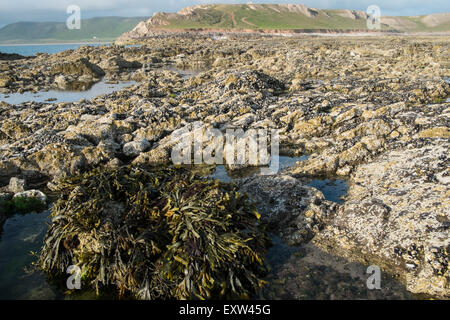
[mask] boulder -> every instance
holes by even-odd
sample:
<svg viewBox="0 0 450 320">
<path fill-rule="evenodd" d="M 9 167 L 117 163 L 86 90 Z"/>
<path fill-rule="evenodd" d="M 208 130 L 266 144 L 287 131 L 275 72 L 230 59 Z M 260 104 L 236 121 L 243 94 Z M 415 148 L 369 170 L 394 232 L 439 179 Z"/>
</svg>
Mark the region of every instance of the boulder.
<svg viewBox="0 0 450 320">
<path fill-rule="evenodd" d="M 72 61 L 64 62 L 57 65 L 52 68 L 51 73 L 56 74 L 73 75 L 77 76 L 90 75 L 97 78 L 104 76 L 105 72 L 98 66 L 90 62 L 86 58 L 82 58 Z"/>
<path fill-rule="evenodd" d="M 134 157 L 138 156 L 142 153 L 149 149 L 151 145 L 146 139 L 140 139 L 142 140 L 134 141 L 125 144 L 123 147 L 123 153 L 128 157 Z"/>
<path fill-rule="evenodd" d="M 128 61 L 119 56 L 115 57 L 112 57 L 106 60 L 103 60 L 99 65 L 101 68 L 107 71 L 114 71 L 116 72 L 128 69 L 137 69 L 142 67 L 142 64 L 136 61 Z"/>
</svg>

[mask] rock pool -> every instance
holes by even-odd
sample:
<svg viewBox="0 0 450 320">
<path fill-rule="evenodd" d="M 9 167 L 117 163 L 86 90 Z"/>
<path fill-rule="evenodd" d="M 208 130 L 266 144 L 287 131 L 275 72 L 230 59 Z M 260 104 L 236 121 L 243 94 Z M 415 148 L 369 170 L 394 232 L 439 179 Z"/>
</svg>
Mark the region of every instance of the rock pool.
<svg viewBox="0 0 450 320">
<path fill-rule="evenodd" d="M 55 103 L 62 102 L 74 102 L 83 99 L 89 100 L 98 96 L 105 94 L 109 94 L 135 84 L 134 81 L 119 82 L 115 84 L 111 84 L 104 80 L 103 80 L 93 85 L 90 89 L 83 91 L 65 91 L 59 90 L 41 91 L 35 93 L 31 92 L 4 94 L 0 94 L 0 100 L 12 104 L 19 104 L 30 101 L 37 102 Z"/>
</svg>

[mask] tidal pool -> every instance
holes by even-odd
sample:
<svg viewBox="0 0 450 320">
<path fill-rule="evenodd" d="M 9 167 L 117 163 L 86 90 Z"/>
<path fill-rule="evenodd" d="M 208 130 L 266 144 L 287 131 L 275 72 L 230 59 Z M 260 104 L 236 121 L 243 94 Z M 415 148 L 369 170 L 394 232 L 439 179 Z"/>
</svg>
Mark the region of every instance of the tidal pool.
<svg viewBox="0 0 450 320">
<path fill-rule="evenodd" d="M 337 179 L 313 179 L 308 185 L 317 189 L 321 191 L 326 199 L 338 203 L 344 203 L 343 197 L 347 194 L 348 189 L 348 185 L 345 180 Z"/>
<path fill-rule="evenodd" d="M 63 297 L 56 289 L 47 283 L 45 275 L 39 272 L 30 273 L 26 271 L 31 269 L 32 263 L 37 260 L 30 252 L 37 252 L 41 247 L 48 228 L 49 216 L 49 211 L 45 211 L 41 213 L 17 214 L 7 220 L 3 226 L 3 230 L 0 234 L 0 300 L 53 299 L 57 299 Z"/>
<path fill-rule="evenodd" d="M 332 201 L 338 203 L 343 203 L 343 197 L 347 194 L 348 188 L 347 181 L 340 179 L 323 178 L 321 179 L 310 179 L 307 184 L 308 185 L 317 189 L 323 193 L 326 200 Z M 260 173 L 261 168 L 257 167 L 253 167 L 245 168 L 233 171 L 227 171 L 224 165 L 217 165 L 214 173 L 208 176 L 210 178 L 219 180 L 223 182 L 231 182 L 235 179 L 251 177 Z M 279 159 L 279 173 L 288 168 L 295 166 L 297 162 L 308 160 L 308 155 L 298 157 L 280 156 Z"/>
<path fill-rule="evenodd" d="M 30 92 L 6 94 L 0 94 L 0 101 L 4 101 L 10 104 L 15 104 L 15 105 L 30 101 L 37 102 L 55 103 L 62 102 L 74 102 L 83 99 L 89 100 L 104 94 L 109 94 L 135 84 L 136 82 L 132 81 L 120 82 L 116 84 L 109 84 L 105 79 L 93 85 L 90 89 L 83 91 L 66 91 L 58 90 L 42 91 L 34 93 Z"/>
<path fill-rule="evenodd" d="M 7 299 L 11 300 L 24 299 L 97 299 L 93 292 L 86 292 L 66 297 L 61 289 L 48 282 L 46 276 L 40 272 L 29 273 L 25 269 L 31 269 L 32 263 L 37 259 L 30 253 L 39 251 L 41 247 L 50 222 L 50 210 L 39 213 L 33 213 L 22 215 L 17 214 L 6 221 L 0 234 L 0 299 Z M 286 246 L 277 236 L 272 235 L 273 246 L 269 250 L 266 258 L 272 269 L 270 277 L 274 278 L 278 277 L 277 272 L 281 272 L 298 251 L 297 247 Z M 346 181 L 340 180 L 326 180 L 313 180 L 308 184 L 322 191 L 327 199 L 331 201 L 342 202 L 341 197 L 345 195 L 347 191 Z M 248 168 L 234 172 L 230 175 L 223 166 L 217 166 L 215 172 L 208 177 L 226 182 L 230 182 L 237 178 L 248 177 L 259 173 L 260 168 Z M 309 156 L 295 157 L 280 156 L 280 171 L 294 165 L 299 161 L 305 161 Z M 275 296 L 274 298 L 281 298 L 281 296 Z"/>
<path fill-rule="evenodd" d="M 360 263 L 355 263 L 325 252 L 312 243 L 299 246 L 290 246 L 285 244 L 279 236 L 271 233 L 272 246 L 268 249 L 265 259 L 270 269 L 269 273 L 265 279 L 268 283 L 260 295 L 252 298 L 259 299 L 288 299 L 292 300 L 341 299 L 410 299 L 414 298 L 405 288 L 402 284 L 383 272 L 382 277 L 383 286 L 381 290 L 370 290 L 366 288 L 367 272 L 367 266 Z M 306 181 L 306 184 L 321 191 L 327 200 L 338 203 L 343 203 L 349 187 L 345 180 L 329 178 L 312 178 Z M 228 172 L 224 166 L 220 165 L 209 177 L 226 182 L 231 182 L 236 179 L 248 177 L 259 174 L 260 168 L 249 168 Z M 306 160 L 309 156 L 297 157 L 291 157 L 281 156 L 280 161 L 280 171 L 293 166 L 298 162 Z"/>
</svg>

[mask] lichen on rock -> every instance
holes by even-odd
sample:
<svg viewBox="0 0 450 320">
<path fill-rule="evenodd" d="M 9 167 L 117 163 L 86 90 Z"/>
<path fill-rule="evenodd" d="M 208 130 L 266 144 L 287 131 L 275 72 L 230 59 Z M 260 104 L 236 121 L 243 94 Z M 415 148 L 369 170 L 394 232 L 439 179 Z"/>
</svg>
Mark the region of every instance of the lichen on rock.
<svg viewBox="0 0 450 320">
<path fill-rule="evenodd" d="M 337 253 L 351 260 L 374 263 L 402 279 L 409 291 L 443 297 L 450 297 L 449 267 L 448 263 L 450 244 L 449 224 L 450 220 L 449 183 L 448 178 L 448 143 L 442 144 L 436 142 L 420 147 L 412 147 L 390 152 L 379 157 L 375 162 L 359 166 L 352 176 L 350 188 L 346 202 L 338 209 L 336 216 L 314 240 L 318 246 L 329 252 Z"/>
</svg>

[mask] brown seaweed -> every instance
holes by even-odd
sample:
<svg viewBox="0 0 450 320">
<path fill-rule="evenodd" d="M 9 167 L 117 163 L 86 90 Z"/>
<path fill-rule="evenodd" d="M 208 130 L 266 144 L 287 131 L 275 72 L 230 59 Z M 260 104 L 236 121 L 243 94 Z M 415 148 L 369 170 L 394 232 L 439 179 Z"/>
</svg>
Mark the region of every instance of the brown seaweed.
<svg viewBox="0 0 450 320">
<path fill-rule="evenodd" d="M 58 188 L 61 195 L 52 208 L 52 222 L 39 257 L 38 266 L 52 276 L 64 276 L 68 265 L 77 265 L 81 270 L 82 287 L 94 287 L 97 291 L 114 286 L 121 297 L 128 296 L 144 299 L 188 299 L 247 298 L 257 292 L 265 282 L 261 280 L 267 270 L 263 262 L 268 237 L 258 221 L 260 216 L 246 195 L 238 193 L 234 186 L 201 178 L 184 169 L 171 167 L 146 169 L 134 167 L 123 167 L 115 170 L 100 168 L 59 182 Z"/>
</svg>

